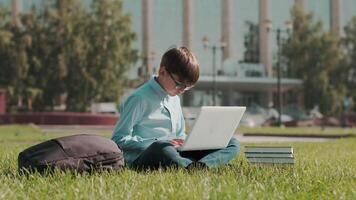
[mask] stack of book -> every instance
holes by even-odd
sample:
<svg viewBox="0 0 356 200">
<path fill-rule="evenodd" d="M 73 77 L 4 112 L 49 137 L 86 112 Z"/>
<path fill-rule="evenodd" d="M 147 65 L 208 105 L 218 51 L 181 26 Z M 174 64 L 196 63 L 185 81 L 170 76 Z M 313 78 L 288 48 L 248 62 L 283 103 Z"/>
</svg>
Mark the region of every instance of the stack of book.
<svg viewBox="0 0 356 200">
<path fill-rule="evenodd" d="M 295 162 L 293 152 L 293 148 L 290 146 L 246 146 L 245 149 L 245 155 L 249 162 L 253 164 L 294 164 Z"/>
</svg>

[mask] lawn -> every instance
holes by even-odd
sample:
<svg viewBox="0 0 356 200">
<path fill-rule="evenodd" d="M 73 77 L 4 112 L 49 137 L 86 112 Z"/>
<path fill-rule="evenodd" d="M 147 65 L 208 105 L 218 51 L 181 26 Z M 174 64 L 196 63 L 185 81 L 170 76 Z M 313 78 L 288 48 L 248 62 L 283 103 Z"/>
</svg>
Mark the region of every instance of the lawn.
<svg viewBox="0 0 356 200">
<path fill-rule="evenodd" d="M 321 143 L 278 143 L 282 145 L 293 145 L 297 164 L 293 166 L 252 166 L 248 164 L 242 153 L 228 166 L 212 170 L 201 170 L 187 171 L 183 169 L 171 169 L 164 171 L 137 172 L 126 168 L 120 172 L 106 172 L 91 174 L 56 173 L 50 176 L 42 176 L 35 174 L 28 176 L 22 176 L 17 173 L 17 155 L 23 149 L 39 142 L 59 135 L 43 133 L 36 127 L 26 126 L 0 126 L 0 199 L 129 199 L 269 199 L 356 199 L 356 138 L 334 140 Z"/>
</svg>

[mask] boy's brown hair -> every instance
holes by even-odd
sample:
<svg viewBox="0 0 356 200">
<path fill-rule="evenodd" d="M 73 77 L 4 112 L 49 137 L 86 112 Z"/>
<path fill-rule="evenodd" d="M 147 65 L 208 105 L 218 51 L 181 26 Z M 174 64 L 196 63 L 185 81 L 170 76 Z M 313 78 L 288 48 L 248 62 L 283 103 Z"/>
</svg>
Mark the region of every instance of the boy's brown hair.
<svg viewBox="0 0 356 200">
<path fill-rule="evenodd" d="M 165 52 L 161 60 L 160 67 L 165 67 L 168 72 L 174 74 L 178 76 L 180 81 L 187 84 L 193 85 L 198 81 L 199 77 L 199 64 L 195 56 L 194 55 L 188 48 L 184 47 L 180 47 L 178 48 L 172 48 Z"/>
</svg>

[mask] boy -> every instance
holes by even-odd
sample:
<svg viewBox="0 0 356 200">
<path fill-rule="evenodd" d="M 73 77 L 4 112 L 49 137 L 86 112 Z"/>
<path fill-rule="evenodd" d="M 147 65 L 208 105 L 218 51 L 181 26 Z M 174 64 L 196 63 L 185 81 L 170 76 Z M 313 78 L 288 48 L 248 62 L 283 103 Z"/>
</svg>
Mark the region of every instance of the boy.
<svg viewBox="0 0 356 200">
<path fill-rule="evenodd" d="M 156 169 L 160 167 L 166 168 L 171 166 L 188 168 L 195 167 L 213 168 L 225 164 L 236 156 L 239 151 L 239 143 L 236 139 L 232 138 L 226 148 L 218 150 L 210 150 L 179 152 L 176 148 L 183 144 L 185 137 L 185 123 L 178 95 L 193 87 L 198 80 L 199 76 L 199 65 L 195 56 L 185 47 L 169 49 L 162 57 L 158 74 L 151 79 L 135 91 L 120 107 L 120 118 L 114 129 L 112 138 L 123 150 L 126 163 L 130 167 L 140 169 Z"/>
</svg>

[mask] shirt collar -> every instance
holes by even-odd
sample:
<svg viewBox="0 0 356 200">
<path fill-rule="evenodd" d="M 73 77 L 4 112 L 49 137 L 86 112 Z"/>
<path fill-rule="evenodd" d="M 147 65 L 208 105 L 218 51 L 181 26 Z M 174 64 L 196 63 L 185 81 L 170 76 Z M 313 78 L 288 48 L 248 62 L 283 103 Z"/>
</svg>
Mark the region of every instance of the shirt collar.
<svg viewBox="0 0 356 200">
<path fill-rule="evenodd" d="M 169 96 L 168 94 L 162 87 L 158 82 L 156 79 L 157 79 L 157 76 L 153 76 L 149 81 L 149 84 L 153 89 L 160 97 L 165 98 Z"/>
</svg>

